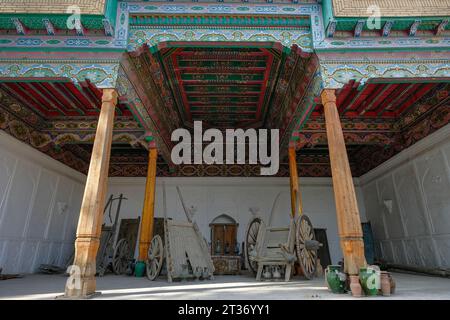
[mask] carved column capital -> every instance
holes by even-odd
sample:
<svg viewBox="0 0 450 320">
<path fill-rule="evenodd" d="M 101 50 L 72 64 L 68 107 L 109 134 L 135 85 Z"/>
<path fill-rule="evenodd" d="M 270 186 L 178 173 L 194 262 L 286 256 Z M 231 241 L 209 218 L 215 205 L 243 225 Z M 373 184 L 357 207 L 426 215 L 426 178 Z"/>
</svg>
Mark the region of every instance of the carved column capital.
<svg viewBox="0 0 450 320">
<path fill-rule="evenodd" d="M 327 104 L 328 103 L 336 103 L 336 98 L 335 89 L 324 89 L 321 94 L 321 97 L 323 105 Z"/>
<path fill-rule="evenodd" d="M 108 102 L 113 104 L 116 105 L 118 100 L 118 94 L 116 90 L 117 89 L 103 89 L 102 102 L 103 103 L 104 103 Z"/>
</svg>

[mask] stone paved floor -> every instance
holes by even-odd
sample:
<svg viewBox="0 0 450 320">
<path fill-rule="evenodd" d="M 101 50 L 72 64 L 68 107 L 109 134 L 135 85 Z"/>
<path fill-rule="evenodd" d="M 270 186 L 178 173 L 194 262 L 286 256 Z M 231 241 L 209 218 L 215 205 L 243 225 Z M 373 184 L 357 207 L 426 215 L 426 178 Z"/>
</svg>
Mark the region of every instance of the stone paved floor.
<svg viewBox="0 0 450 320">
<path fill-rule="evenodd" d="M 102 294 L 95 299 L 192 299 L 196 300 L 209 299 L 228 299 L 232 300 L 253 299 L 283 300 L 288 299 L 356 299 L 347 294 L 337 295 L 328 291 L 322 278 L 309 281 L 296 278 L 289 282 L 257 282 L 254 278 L 245 275 L 237 276 L 217 276 L 211 281 L 176 282 L 169 284 L 163 276 L 152 283 L 145 278 L 138 278 L 126 276 L 107 275 L 102 278 L 97 278 L 97 288 Z M 13 279 L 0 281 L 0 299 L 52 299 L 56 296 L 63 294 L 64 287 L 67 277 L 60 275 L 50 275 L 32 274 L 20 279 Z M 394 278 L 397 284 L 396 294 L 390 297 L 376 297 L 371 299 L 443 299 L 450 300 L 450 279 L 426 276 L 397 273 L 393 273 Z"/>
</svg>

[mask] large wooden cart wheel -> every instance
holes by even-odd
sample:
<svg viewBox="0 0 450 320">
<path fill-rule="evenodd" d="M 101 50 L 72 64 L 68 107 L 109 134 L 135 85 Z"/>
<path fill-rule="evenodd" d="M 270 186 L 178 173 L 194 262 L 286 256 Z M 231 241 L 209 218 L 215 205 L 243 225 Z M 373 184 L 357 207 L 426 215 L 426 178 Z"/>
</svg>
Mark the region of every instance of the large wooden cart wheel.
<svg viewBox="0 0 450 320">
<path fill-rule="evenodd" d="M 317 261 L 317 251 L 320 247 L 320 243 L 315 240 L 314 229 L 310 220 L 306 215 L 302 215 L 298 220 L 296 226 L 296 250 L 297 260 L 300 266 L 302 272 L 304 276 L 308 279 L 312 279 L 316 273 Z"/>
<path fill-rule="evenodd" d="M 252 261 L 250 258 L 251 252 L 253 247 L 253 251 L 256 248 L 257 238 L 260 227 L 263 222 L 262 222 L 261 218 L 257 217 L 252 220 L 248 226 L 245 239 L 245 255 L 247 262 L 248 265 L 250 269 L 253 274 L 256 274 L 258 266 L 256 261 Z"/>
<path fill-rule="evenodd" d="M 147 275 L 148 279 L 152 281 L 155 280 L 160 273 L 163 264 L 164 252 L 163 242 L 160 236 L 158 235 L 153 237 L 148 250 L 148 256 L 146 266 Z"/>
<path fill-rule="evenodd" d="M 119 240 L 115 247 L 113 255 L 112 264 L 113 272 L 116 274 L 122 274 L 126 272 L 128 266 L 129 260 L 129 247 L 128 242 L 126 239 L 123 239 Z"/>
</svg>

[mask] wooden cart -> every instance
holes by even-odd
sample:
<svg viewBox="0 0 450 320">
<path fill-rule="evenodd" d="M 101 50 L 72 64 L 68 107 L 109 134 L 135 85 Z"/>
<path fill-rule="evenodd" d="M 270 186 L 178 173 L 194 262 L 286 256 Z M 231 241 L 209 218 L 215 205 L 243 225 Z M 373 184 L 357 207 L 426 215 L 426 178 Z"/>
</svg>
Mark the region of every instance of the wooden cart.
<svg viewBox="0 0 450 320">
<path fill-rule="evenodd" d="M 119 239 L 115 242 L 118 231 L 118 224 L 122 200 L 128 200 L 121 194 L 115 199 L 111 193 L 104 210 L 104 214 L 108 209 L 108 216 L 112 225 L 110 226 L 102 225 L 100 240 L 100 245 L 97 257 L 96 269 L 99 276 L 103 276 L 107 270 L 110 267 L 115 274 L 124 274 L 126 271 L 129 264 L 132 260 L 132 254 L 130 251 L 128 242 L 125 238 Z M 113 223 L 111 210 L 113 202 L 118 200 L 118 203 L 115 216 Z"/>
<path fill-rule="evenodd" d="M 171 282 L 176 279 L 178 280 L 199 279 L 213 279 L 214 268 L 206 241 L 201 235 L 197 225 L 193 220 L 191 213 L 186 207 L 178 187 L 177 190 L 187 218 L 187 222 L 175 221 L 167 218 L 165 187 L 163 183 L 164 224 L 164 243 L 160 235 L 155 235 L 150 244 L 148 251 L 148 257 L 146 263 L 147 276 L 149 280 L 155 280 L 160 273 L 164 262 L 166 266 L 168 281 Z"/>
<path fill-rule="evenodd" d="M 310 279 L 314 277 L 316 271 L 317 257 L 317 251 L 322 244 L 315 240 L 314 229 L 308 217 L 303 214 L 298 217 L 291 217 L 289 226 L 283 227 L 271 227 L 275 205 L 281 193 L 281 191 L 275 198 L 269 220 L 269 227 L 265 224 L 262 218 L 255 215 L 251 220 L 247 229 L 245 241 L 245 253 L 247 265 L 252 272 L 256 274 L 256 279 L 260 280 L 265 267 L 274 266 L 284 267 L 285 281 L 289 281 L 292 271 L 293 266 L 297 262 L 305 278 Z"/>
</svg>

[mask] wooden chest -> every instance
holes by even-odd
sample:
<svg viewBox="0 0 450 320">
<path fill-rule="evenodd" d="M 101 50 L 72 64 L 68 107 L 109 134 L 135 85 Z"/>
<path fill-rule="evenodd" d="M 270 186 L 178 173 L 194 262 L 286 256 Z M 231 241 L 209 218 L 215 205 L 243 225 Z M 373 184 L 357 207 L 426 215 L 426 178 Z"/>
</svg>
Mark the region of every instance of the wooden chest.
<svg viewBox="0 0 450 320">
<path fill-rule="evenodd" d="M 230 256 L 214 255 L 216 256 L 212 256 L 212 258 L 215 270 L 214 274 L 217 275 L 236 275 L 240 274 L 241 266 L 241 257 L 239 256 Z"/>
</svg>

